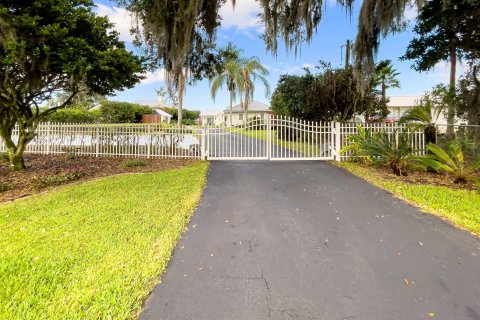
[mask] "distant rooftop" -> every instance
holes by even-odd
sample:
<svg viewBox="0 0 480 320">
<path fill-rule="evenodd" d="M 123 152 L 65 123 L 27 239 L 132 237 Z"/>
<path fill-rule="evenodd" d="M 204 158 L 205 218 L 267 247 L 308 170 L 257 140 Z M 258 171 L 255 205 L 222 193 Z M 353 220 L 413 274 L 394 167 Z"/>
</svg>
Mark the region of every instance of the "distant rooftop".
<svg viewBox="0 0 480 320">
<path fill-rule="evenodd" d="M 390 101 L 388 103 L 388 107 L 409 107 L 417 105 L 420 101 L 422 97 L 420 96 L 393 96 L 389 97 Z"/>
<path fill-rule="evenodd" d="M 248 110 L 250 112 L 255 112 L 253 111 L 262 112 L 270 112 L 270 106 L 264 103 L 255 100 L 251 100 L 249 101 Z M 235 113 L 242 113 L 243 109 L 240 104 L 236 105 L 232 107 L 232 112 Z M 229 111 L 228 107 L 226 110 L 225 108 L 225 112 Z"/>
</svg>

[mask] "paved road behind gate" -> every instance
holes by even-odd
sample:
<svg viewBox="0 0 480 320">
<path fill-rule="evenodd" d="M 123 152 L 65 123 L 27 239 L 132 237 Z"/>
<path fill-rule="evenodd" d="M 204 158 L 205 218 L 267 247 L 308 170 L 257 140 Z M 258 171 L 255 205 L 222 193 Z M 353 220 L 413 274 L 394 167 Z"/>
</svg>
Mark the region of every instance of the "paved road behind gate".
<svg viewBox="0 0 480 320">
<path fill-rule="evenodd" d="M 480 319 L 480 241 L 466 232 L 454 228 L 433 216 L 427 215 L 342 170 L 327 163 L 212 162 L 202 202 L 189 225 L 189 229 L 178 244 L 167 271 L 147 302 L 140 319 L 196 319 L 200 320 L 233 319 L 404 319 L 408 320 L 423 319 Z"/>
</svg>

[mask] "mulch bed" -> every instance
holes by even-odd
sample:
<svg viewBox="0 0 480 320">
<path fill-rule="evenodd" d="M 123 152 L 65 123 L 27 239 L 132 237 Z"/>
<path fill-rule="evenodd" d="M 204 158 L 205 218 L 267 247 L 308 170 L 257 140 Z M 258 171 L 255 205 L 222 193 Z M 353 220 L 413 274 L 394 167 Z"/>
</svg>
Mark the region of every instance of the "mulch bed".
<svg viewBox="0 0 480 320">
<path fill-rule="evenodd" d="M 396 176 L 389 168 L 381 167 L 368 167 L 372 168 L 384 178 L 390 180 L 403 181 L 407 183 L 416 184 L 429 184 L 439 186 L 443 186 L 455 189 L 459 189 L 476 190 L 477 188 L 475 184 L 471 182 L 464 184 L 457 184 L 453 182 L 453 177 L 447 174 L 443 174 L 431 172 L 413 171 L 409 171 L 407 176 Z"/>
<path fill-rule="evenodd" d="M 40 155 L 36 154 L 26 154 L 24 159 L 28 168 L 20 172 L 10 172 L 9 167 L 9 163 L 3 159 L 0 159 L 0 203 L 24 197 L 55 188 L 59 186 L 76 182 L 123 173 L 151 172 L 177 168 L 193 163 L 197 160 L 189 159 L 143 159 L 144 165 L 129 167 L 125 165 L 126 158 L 67 157 L 69 156 Z"/>
</svg>

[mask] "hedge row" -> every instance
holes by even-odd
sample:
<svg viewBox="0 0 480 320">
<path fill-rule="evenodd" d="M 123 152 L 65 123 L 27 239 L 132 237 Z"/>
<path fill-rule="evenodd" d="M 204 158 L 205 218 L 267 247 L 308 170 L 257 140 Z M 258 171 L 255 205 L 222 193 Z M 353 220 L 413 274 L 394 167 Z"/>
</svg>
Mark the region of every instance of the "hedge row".
<svg viewBox="0 0 480 320">
<path fill-rule="evenodd" d="M 151 107 L 125 102 L 103 101 L 98 109 L 90 110 L 83 107 L 72 107 L 58 110 L 48 116 L 43 120 L 47 121 L 70 123 L 141 123 L 143 114 L 152 114 L 156 112 Z"/>
</svg>

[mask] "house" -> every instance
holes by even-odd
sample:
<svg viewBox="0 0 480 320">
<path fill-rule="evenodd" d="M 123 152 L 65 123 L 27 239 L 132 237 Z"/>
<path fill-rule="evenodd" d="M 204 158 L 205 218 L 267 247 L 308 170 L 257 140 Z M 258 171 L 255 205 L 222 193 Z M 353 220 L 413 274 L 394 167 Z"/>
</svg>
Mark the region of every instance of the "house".
<svg viewBox="0 0 480 320">
<path fill-rule="evenodd" d="M 413 107 L 421 103 L 422 96 L 392 96 L 388 98 L 391 100 L 388 102 L 387 106 L 391 114 L 393 114 L 399 118 L 407 111 Z M 447 118 L 445 112 L 441 112 L 436 121 L 436 124 L 442 126 L 447 126 Z M 460 124 L 461 122 L 458 118 L 455 124 Z"/>
<path fill-rule="evenodd" d="M 391 96 L 387 105 L 387 107 L 391 114 L 395 115 L 399 118 L 408 110 L 417 105 L 421 102 L 421 96 Z"/>
<path fill-rule="evenodd" d="M 223 124 L 221 120 L 223 112 L 218 110 L 207 110 L 205 111 L 201 111 L 201 113 L 199 119 L 199 124 L 202 125 L 221 125 Z"/>
<path fill-rule="evenodd" d="M 232 121 L 230 122 L 230 109 L 228 108 L 224 110 L 218 115 L 219 117 L 218 122 L 229 127 L 230 123 L 234 126 L 242 124 L 245 122 L 244 115 L 244 111 L 241 105 L 238 104 L 232 107 Z M 254 100 L 250 100 L 248 106 L 248 117 L 249 119 L 253 118 L 266 119 L 267 115 L 273 113 L 270 106 L 261 102 Z"/>
<path fill-rule="evenodd" d="M 148 107 L 150 107 L 155 111 L 156 115 L 155 117 L 145 117 L 144 116 L 145 122 L 148 122 L 153 123 L 151 122 L 159 123 L 157 122 L 166 123 L 170 123 L 172 118 L 172 115 L 162 110 L 162 108 L 166 108 L 170 107 L 170 106 L 166 104 L 162 96 L 157 96 L 159 97 L 155 100 L 137 100 L 133 102 L 140 105 L 150 106 Z"/>
</svg>

